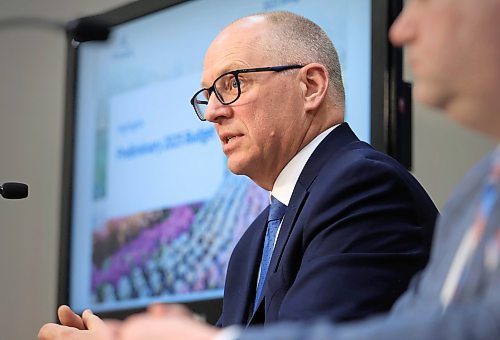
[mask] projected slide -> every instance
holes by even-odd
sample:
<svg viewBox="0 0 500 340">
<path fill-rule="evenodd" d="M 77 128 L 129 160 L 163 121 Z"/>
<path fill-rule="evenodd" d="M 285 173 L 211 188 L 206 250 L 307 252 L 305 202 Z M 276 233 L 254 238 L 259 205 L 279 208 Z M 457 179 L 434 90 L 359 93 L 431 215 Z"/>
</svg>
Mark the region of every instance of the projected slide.
<svg viewBox="0 0 500 340">
<path fill-rule="evenodd" d="M 371 12 L 370 1 L 328 0 L 260 0 L 252 1 L 204 0 L 186 2 L 114 27 L 109 41 L 105 43 L 83 43 L 78 48 L 75 111 L 75 137 L 73 180 L 70 275 L 70 305 L 78 312 L 90 307 L 97 312 L 142 307 L 152 302 L 185 302 L 221 297 L 229 258 L 235 244 L 252 221 L 269 203 L 269 193 L 259 188 L 248 178 L 231 174 L 227 169 L 227 162 L 212 124 L 198 120 L 189 101 L 200 85 L 204 54 L 210 43 L 222 28 L 237 18 L 253 13 L 271 10 L 288 10 L 308 17 L 322 26 L 336 44 L 343 70 L 347 95 L 346 118 L 361 139 L 370 140 L 370 112 Z"/>
</svg>

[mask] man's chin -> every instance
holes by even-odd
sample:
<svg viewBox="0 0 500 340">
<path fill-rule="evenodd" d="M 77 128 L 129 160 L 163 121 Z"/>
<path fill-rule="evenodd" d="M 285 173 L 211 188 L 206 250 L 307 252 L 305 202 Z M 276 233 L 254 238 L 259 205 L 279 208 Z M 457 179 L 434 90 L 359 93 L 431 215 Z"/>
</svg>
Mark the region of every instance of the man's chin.
<svg viewBox="0 0 500 340">
<path fill-rule="evenodd" d="M 441 110 L 445 110 L 450 100 L 450 96 L 445 95 L 444 91 L 437 86 L 432 86 L 432 84 L 427 84 L 421 81 L 416 81 L 414 84 L 414 95 L 415 99 L 426 106 L 436 109 Z"/>
<path fill-rule="evenodd" d="M 234 160 L 229 157 L 227 162 L 227 166 L 230 172 L 231 171 L 233 174 L 238 175 L 246 175 L 245 168 L 244 164 L 243 164 L 240 162 Z"/>
</svg>

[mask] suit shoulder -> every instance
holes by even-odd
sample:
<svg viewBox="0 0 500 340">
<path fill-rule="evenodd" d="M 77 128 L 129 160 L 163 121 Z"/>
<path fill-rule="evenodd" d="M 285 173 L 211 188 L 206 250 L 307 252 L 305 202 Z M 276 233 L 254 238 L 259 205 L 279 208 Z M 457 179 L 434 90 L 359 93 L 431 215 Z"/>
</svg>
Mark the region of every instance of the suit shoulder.
<svg viewBox="0 0 500 340">
<path fill-rule="evenodd" d="M 430 210 L 435 211 L 435 207 L 427 193 L 422 186 L 409 171 L 396 160 L 384 153 L 376 150 L 365 142 L 355 142 L 348 145 L 326 162 L 314 181 L 312 187 L 319 188 L 319 192 L 341 192 L 345 195 L 349 193 L 359 192 L 364 195 L 371 190 L 383 190 L 389 195 L 397 197 L 404 196 L 428 205 Z"/>
<path fill-rule="evenodd" d="M 409 171 L 396 160 L 384 153 L 375 149 L 367 143 L 361 141 L 357 141 L 347 145 L 338 152 L 333 155 L 325 164 L 325 168 L 334 167 L 340 172 L 344 174 L 352 173 L 357 171 L 370 170 L 365 174 L 390 173 L 399 177 L 413 177 Z"/>
</svg>

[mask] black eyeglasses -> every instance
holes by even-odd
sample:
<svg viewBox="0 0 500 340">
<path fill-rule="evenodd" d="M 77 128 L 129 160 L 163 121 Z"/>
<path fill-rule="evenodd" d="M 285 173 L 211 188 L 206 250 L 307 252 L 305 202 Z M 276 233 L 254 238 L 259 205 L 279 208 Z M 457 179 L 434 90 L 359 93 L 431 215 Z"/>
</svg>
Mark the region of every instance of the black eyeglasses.
<svg viewBox="0 0 500 340">
<path fill-rule="evenodd" d="M 206 118 L 205 115 L 208 102 L 211 94 L 214 93 L 219 101 L 224 105 L 228 105 L 233 103 L 238 100 L 241 94 L 240 80 L 239 80 L 238 75 L 242 73 L 265 72 L 271 71 L 276 72 L 280 72 L 291 69 L 301 68 L 305 65 L 288 65 L 284 66 L 277 66 L 234 70 L 222 74 L 214 81 L 211 87 L 202 89 L 195 93 L 195 94 L 190 101 L 199 119 L 205 122 Z"/>
</svg>

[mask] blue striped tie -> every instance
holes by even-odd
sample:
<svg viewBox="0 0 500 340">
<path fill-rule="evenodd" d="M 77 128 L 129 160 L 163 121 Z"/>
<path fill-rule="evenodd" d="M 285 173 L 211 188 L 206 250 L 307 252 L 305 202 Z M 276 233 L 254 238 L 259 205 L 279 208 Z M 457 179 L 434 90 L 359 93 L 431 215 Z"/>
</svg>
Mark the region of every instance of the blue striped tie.
<svg viewBox="0 0 500 340">
<path fill-rule="evenodd" d="M 254 304 L 254 313 L 258 305 L 258 304 L 262 291 L 264 283 L 273 251 L 274 247 L 274 242 L 282 219 L 284 215 L 286 209 L 286 205 L 285 205 L 275 198 L 271 196 L 271 203 L 269 213 L 266 233 L 262 256 L 262 260 L 256 294 Z"/>
</svg>

